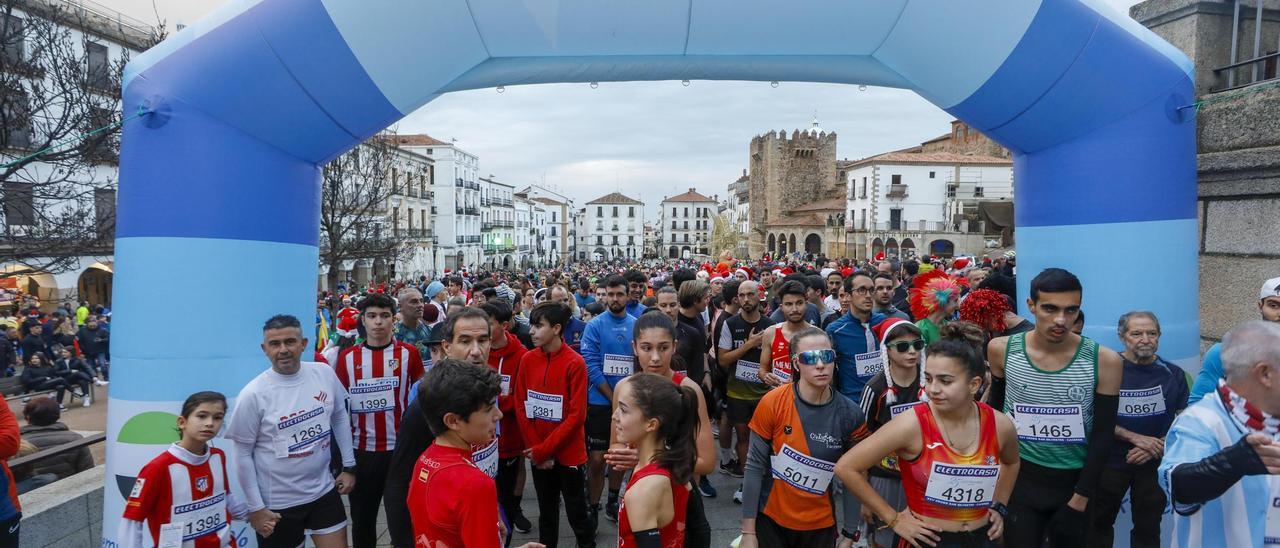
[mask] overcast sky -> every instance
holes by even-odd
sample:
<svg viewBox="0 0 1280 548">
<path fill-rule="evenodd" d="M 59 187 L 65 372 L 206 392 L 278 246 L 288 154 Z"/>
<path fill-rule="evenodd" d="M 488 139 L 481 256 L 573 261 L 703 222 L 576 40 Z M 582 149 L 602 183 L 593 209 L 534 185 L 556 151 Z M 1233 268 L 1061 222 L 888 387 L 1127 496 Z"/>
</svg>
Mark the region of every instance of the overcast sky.
<svg viewBox="0 0 1280 548">
<path fill-rule="evenodd" d="M 480 157 L 480 172 L 517 187 L 543 181 L 583 203 L 616 190 L 645 202 L 651 219 L 662 196 L 678 194 L 692 187 L 709 196 L 726 194 L 726 188 L 747 166 L 747 148 L 751 137 L 770 130 L 807 128 L 816 114 L 823 129 L 838 132 L 838 157 L 853 159 L 914 145 L 949 131 L 950 116 L 909 91 L 872 87 L 863 92 L 852 86 L 784 82 L 776 89 L 767 83 L 694 81 L 689 87 L 673 82 L 603 83 L 596 90 L 580 83 L 510 87 L 500 94 L 491 89 L 446 94 L 402 120 L 396 129 L 403 134 L 424 132 L 442 140 L 456 139 L 459 146 Z M 97 0 L 102 4 L 144 21 L 164 20 L 172 30 L 176 23 L 192 23 L 223 2 L 216 0 Z M 1137 0 L 1102 0 L 1124 13 Z"/>
</svg>

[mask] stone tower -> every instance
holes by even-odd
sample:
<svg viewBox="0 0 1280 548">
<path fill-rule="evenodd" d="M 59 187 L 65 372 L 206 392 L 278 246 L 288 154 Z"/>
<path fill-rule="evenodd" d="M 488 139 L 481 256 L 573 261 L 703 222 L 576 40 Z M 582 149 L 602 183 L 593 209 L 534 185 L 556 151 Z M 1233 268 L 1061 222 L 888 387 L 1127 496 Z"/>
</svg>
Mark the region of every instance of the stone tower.
<svg viewBox="0 0 1280 548">
<path fill-rule="evenodd" d="M 837 176 L 836 159 L 837 135 L 833 132 L 824 132 L 815 117 L 811 128 L 803 130 L 793 130 L 789 138 L 786 131 L 771 131 L 753 138 L 749 150 L 749 188 L 750 220 L 749 247 L 750 257 L 761 257 L 765 251 L 765 238 L 769 224 L 785 216 L 794 208 L 822 200 L 844 195 L 844 189 Z"/>
</svg>

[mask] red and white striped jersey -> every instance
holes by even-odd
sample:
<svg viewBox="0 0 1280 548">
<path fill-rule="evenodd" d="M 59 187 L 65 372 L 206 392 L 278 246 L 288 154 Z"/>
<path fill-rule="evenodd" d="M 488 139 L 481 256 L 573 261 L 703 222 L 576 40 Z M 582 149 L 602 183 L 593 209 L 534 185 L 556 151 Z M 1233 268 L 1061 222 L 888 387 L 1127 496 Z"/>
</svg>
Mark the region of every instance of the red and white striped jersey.
<svg viewBox="0 0 1280 548">
<path fill-rule="evenodd" d="M 152 543 L 160 545 L 162 526 L 168 524 L 181 524 L 180 529 L 170 534 L 181 534 L 183 547 L 197 548 L 236 547 L 235 535 L 230 533 L 231 507 L 243 505 L 238 496 L 233 502 L 227 487 L 226 456 L 220 449 L 211 447 L 205 456 L 194 455 L 179 447 L 171 447 L 152 460 L 141 470 L 128 499 L 123 516 L 127 520 L 146 522 Z"/>
<path fill-rule="evenodd" d="M 348 348 L 339 355 L 335 368 L 337 376 L 347 390 L 355 448 L 364 451 L 394 451 L 402 413 L 408 406 L 410 385 L 424 375 L 424 368 L 418 351 L 414 346 L 394 340 L 391 345 L 381 348 L 374 348 L 364 344 Z"/>
</svg>

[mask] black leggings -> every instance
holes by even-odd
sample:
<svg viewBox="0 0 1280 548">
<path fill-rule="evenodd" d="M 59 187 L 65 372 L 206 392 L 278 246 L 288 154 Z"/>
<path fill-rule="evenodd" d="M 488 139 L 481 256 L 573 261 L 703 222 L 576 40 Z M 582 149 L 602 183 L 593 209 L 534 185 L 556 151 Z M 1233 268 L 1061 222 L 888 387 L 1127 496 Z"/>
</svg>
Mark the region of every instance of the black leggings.
<svg viewBox="0 0 1280 548">
<path fill-rule="evenodd" d="M 831 548 L 837 545 L 837 533 L 836 526 L 832 525 L 824 528 L 804 531 L 789 529 L 778 524 L 764 513 L 760 512 L 756 519 L 756 533 L 758 546 L 765 547 L 794 548 Z"/>
<path fill-rule="evenodd" d="M 1004 538 L 1008 547 L 1042 546 L 1047 535 L 1050 546 L 1054 548 L 1067 548 L 1073 545 L 1073 540 L 1057 538 L 1048 531 L 1049 522 L 1059 510 L 1063 508 L 1071 498 L 1081 469 L 1057 469 L 1041 466 L 1023 459 L 1008 506 L 1009 514 L 1005 522 Z"/>
<path fill-rule="evenodd" d="M 566 517 L 574 533 L 579 548 L 594 548 L 596 530 L 587 505 L 585 465 L 567 466 L 557 463 L 552 468 L 545 470 L 534 467 L 531 472 L 537 496 L 539 511 L 538 530 L 539 542 L 550 548 L 558 546 L 560 501 L 563 496 Z"/>
<path fill-rule="evenodd" d="M 685 544 L 686 548 L 709 548 L 711 544 L 711 532 L 701 495 L 698 490 L 695 478 L 691 483 L 691 488 L 687 503 L 686 516 Z"/>
<path fill-rule="evenodd" d="M 56 390 L 56 400 L 61 404 L 64 399 L 66 389 L 68 385 L 67 381 L 59 377 L 47 377 L 27 385 L 26 388 L 31 392 L 37 392 L 51 390 Z"/>
<path fill-rule="evenodd" d="M 940 539 L 933 548 L 998 548 L 999 542 L 988 538 L 989 524 L 979 529 L 963 532 L 941 532 L 937 533 Z M 897 548 L 910 548 L 911 544 L 905 540 L 899 538 Z"/>
<path fill-rule="evenodd" d="M 90 394 L 90 385 L 94 378 L 82 371 L 76 370 L 71 371 L 63 371 L 59 372 L 60 377 L 70 386 L 79 386 L 81 389 L 81 394 L 87 398 Z"/>
<path fill-rule="evenodd" d="M 0 548 L 19 548 L 19 536 L 21 515 L 17 515 L 10 519 L 0 523 Z"/>
</svg>

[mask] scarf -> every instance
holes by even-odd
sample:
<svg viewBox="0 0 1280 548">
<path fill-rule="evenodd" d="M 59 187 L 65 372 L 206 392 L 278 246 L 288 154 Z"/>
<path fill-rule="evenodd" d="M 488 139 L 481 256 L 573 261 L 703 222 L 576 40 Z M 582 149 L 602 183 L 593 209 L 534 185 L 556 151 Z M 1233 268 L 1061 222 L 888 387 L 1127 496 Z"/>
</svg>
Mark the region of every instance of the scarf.
<svg viewBox="0 0 1280 548">
<path fill-rule="evenodd" d="M 1234 391 L 1223 379 L 1219 379 L 1218 393 L 1224 405 L 1229 411 L 1233 418 L 1242 424 L 1245 428 L 1254 433 L 1261 433 L 1269 436 L 1280 442 L 1280 419 L 1255 407 Z"/>
</svg>

